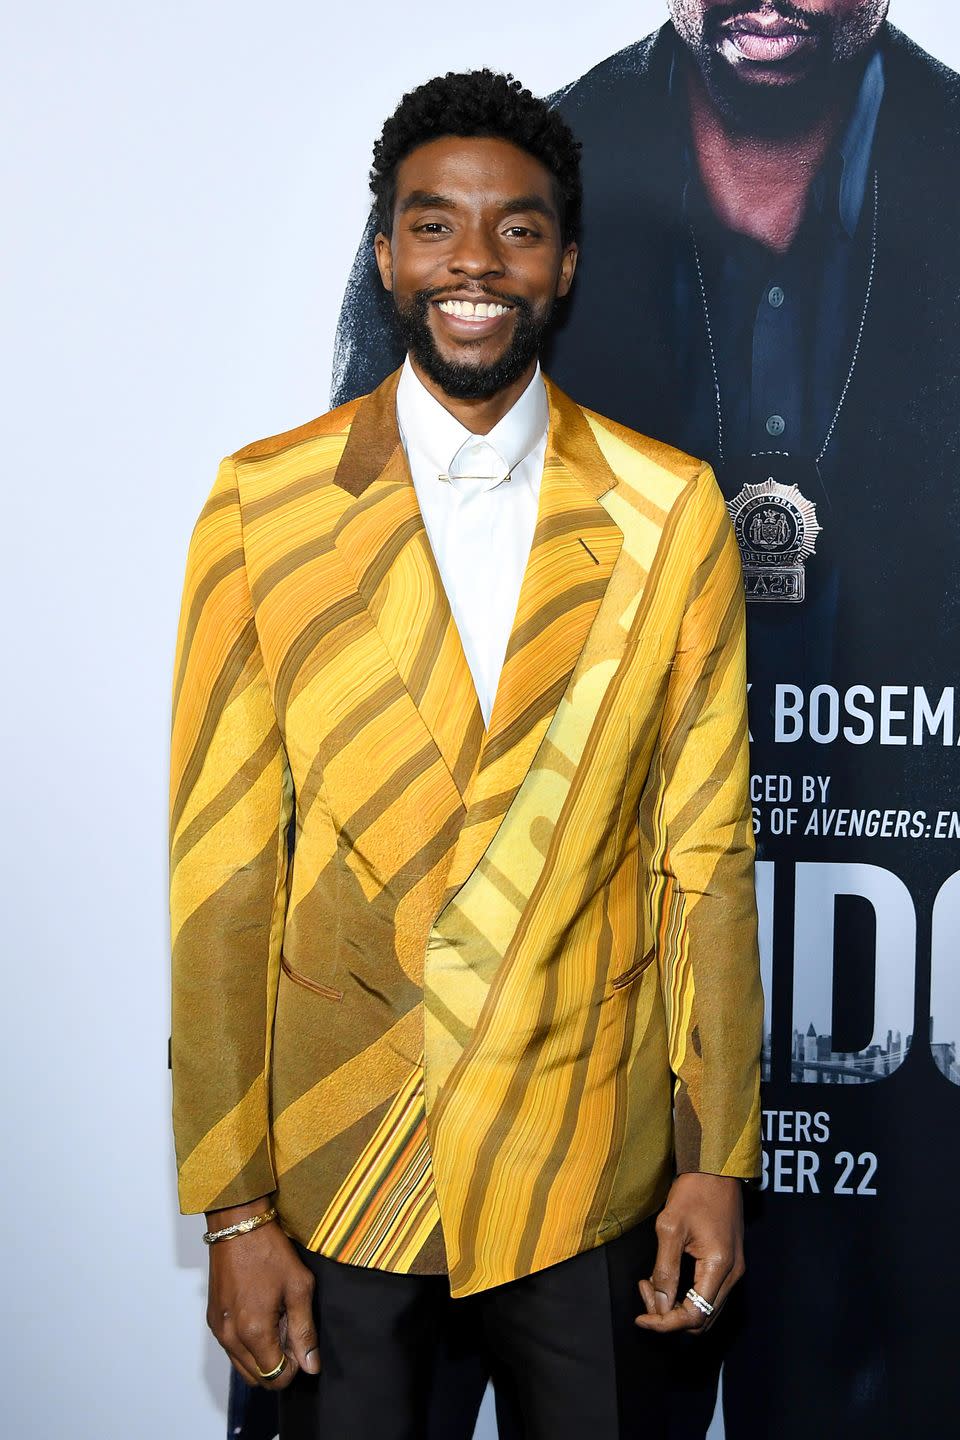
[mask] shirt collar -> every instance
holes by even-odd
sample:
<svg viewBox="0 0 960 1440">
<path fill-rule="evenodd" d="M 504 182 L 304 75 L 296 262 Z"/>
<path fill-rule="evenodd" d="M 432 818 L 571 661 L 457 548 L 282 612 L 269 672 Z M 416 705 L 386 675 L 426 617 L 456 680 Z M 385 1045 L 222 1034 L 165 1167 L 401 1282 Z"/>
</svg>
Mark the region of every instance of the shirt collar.
<svg viewBox="0 0 960 1440">
<path fill-rule="evenodd" d="M 883 52 L 877 47 L 865 68 L 849 120 L 839 142 L 834 149 L 832 161 L 828 158 L 813 183 L 812 197 L 819 210 L 826 214 L 828 197 L 832 185 L 836 185 L 837 216 L 848 236 L 853 237 L 860 219 L 867 190 L 874 139 L 885 86 Z M 700 203 L 700 186 L 693 156 L 686 109 L 684 105 L 682 122 L 684 139 L 682 206 L 684 215 L 690 219 Z M 678 63 L 678 52 L 674 48 L 668 74 L 668 92 L 672 105 L 677 106 L 681 93 L 681 80 Z"/>
<path fill-rule="evenodd" d="M 408 356 L 404 362 L 397 390 L 397 420 L 404 448 L 409 456 L 411 448 L 440 475 L 448 472 L 458 452 L 472 438 L 472 433 L 463 425 L 428 391 L 414 371 Z M 512 407 L 483 439 L 498 453 L 508 471 L 513 471 L 543 439 L 548 429 L 549 408 L 539 362 L 531 381 Z"/>
<path fill-rule="evenodd" d="M 883 54 L 878 47 L 866 67 L 851 116 L 838 148 L 842 163 L 838 200 L 840 221 L 851 238 L 857 227 L 866 196 L 873 146 L 879 113 L 885 87 Z"/>
</svg>

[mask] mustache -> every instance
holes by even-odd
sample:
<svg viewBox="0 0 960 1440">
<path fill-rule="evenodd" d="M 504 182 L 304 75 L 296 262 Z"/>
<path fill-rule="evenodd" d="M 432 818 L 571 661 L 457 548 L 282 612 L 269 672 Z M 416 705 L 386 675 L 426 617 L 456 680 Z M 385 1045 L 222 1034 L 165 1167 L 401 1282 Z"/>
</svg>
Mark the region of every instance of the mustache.
<svg viewBox="0 0 960 1440">
<path fill-rule="evenodd" d="M 722 27 L 732 20 L 750 15 L 764 14 L 773 19 L 794 23 L 813 34 L 823 34 L 831 29 L 831 19 L 821 12 L 812 12 L 804 7 L 789 0 L 772 0 L 771 4 L 763 0 L 756 0 L 756 4 L 748 0 L 735 0 L 735 3 L 722 3 L 711 8 L 705 18 L 705 26 L 711 38 L 716 39 Z"/>
<path fill-rule="evenodd" d="M 432 301 L 454 298 L 466 298 L 473 300 L 486 299 L 512 307 L 522 314 L 529 314 L 532 310 L 531 302 L 525 297 L 497 291 L 488 286 L 477 285 L 465 286 L 453 286 L 448 285 L 419 290 L 413 295 L 413 302 L 423 311 Z"/>
</svg>

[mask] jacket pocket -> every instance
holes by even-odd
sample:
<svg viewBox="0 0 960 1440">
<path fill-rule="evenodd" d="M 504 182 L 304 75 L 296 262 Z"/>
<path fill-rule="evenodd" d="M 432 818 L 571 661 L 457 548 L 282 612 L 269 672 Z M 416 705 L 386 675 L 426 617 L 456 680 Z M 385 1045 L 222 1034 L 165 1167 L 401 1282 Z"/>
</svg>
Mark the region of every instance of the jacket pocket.
<svg viewBox="0 0 960 1440">
<path fill-rule="evenodd" d="M 610 982 L 612 989 L 618 990 L 627 986 L 646 970 L 655 958 L 656 950 L 652 947 L 626 971 L 618 975 Z"/>
<path fill-rule="evenodd" d="M 281 954 L 280 960 L 282 972 L 293 982 L 333 1002 L 341 1002 L 343 998 L 343 991 L 313 980 L 291 967 L 285 955 Z"/>
</svg>

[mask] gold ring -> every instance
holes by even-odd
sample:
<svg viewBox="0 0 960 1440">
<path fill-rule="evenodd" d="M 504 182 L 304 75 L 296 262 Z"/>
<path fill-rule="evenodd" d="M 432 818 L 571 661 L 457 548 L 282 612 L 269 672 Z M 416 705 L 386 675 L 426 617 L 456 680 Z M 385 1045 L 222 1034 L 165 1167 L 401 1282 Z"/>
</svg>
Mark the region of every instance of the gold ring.
<svg viewBox="0 0 960 1440">
<path fill-rule="evenodd" d="M 272 1381 L 277 1379 L 282 1374 L 286 1367 L 287 1363 L 287 1357 L 283 1353 L 279 1362 L 270 1372 L 264 1372 L 257 1367 L 260 1378 L 265 1381 Z"/>
</svg>

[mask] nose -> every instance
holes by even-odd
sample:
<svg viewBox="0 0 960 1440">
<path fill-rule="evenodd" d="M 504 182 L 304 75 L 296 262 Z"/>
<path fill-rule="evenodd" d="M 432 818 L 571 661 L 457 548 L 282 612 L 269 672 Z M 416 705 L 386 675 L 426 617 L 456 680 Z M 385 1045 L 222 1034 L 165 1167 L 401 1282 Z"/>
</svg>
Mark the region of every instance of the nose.
<svg viewBox="0 0 960 1440">
<path fill-rule="evenodd" d="M 448 265 L 451 272 L 477 279 L 492 275 L 503 275 L 505 267 L 502 254 L 495 235 L 491 234 L 487 227 L 480 225 L 462 227 L 455 236 L 455 242 L 449 255 Z"/>
</svg>

